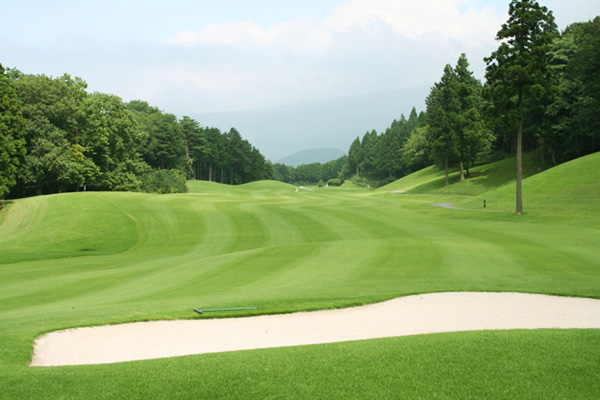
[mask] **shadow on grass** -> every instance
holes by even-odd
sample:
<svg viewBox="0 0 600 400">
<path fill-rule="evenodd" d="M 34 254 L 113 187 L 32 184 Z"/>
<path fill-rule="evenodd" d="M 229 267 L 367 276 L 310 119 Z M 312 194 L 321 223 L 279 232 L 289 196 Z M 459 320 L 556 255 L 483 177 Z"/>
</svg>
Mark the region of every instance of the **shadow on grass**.
<svg viewBox="0 0 600 400">
<path fill-rule="evenodd" d="M 1 201 L 0 199 L 0 210 L 2 210 L 8 207 L 14 203 L 14 201 L 12 200 L 6 200 L 2 199 Z"/>
<path fill-rule="evenodd" d="M 466 178 L 462 183 L 460 180 L 460 174 L 455 167 L 449 172 L 449 186 L 445 186 L 445 179 L 443 170 L 440 170 L 440 177 L 424 183 L 415 187 L 407 192 L 413 194 L 420 193 L 461 194 L 465 194 L 474 195 L 481 194 L 514 181 L 516 177 L 516 167 L 514 158 L 510 158 L 490 164 L 476 166 L 470 169 L 469 174 L 464 177 Z M 523 179 L 536 174 L 544 170 L 541 166 L 541 160 L 540 155 L 536 152 L 532 152 L 524 155 L 523 160 Z"/>
</svg>

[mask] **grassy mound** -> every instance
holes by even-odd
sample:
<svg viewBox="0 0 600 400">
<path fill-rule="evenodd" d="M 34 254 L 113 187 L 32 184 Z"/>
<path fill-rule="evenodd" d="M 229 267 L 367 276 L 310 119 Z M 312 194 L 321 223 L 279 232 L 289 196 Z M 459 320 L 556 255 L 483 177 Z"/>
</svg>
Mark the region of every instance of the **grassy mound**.
<svg viewBox="0 0 600 400">
<path fill-rule="evenodd" d="M 600 212 L 600 153 L 595 153 L 560 165 L 523 180 L 523 200 L 525 213 L 540 216 L 562 216 L 577 221 L 595 223 L 596 217 Z M 515 207 L 515 184 L 512 182 L 472 199 L 463 200 L 458 203 L 460 207 L 471 208 L 480 208 L 484 198 L 490 208 L 512 212 Z"/>
<path fill-rule="evenodd" d="M 98 193 L 89 192 L 35 197 L 21 200 L 12 205 L 9 212 L 0 213 L 0 241 L 2 248 L 0 255 L 0 265 L 18 261 L 109 254 L 119 253 L 131 247 L 137 240 L 137 232 L 134 220 L 118 207 L 121 202 L 145 197 L 144 195 L 127 193 Z"/>
</svg>

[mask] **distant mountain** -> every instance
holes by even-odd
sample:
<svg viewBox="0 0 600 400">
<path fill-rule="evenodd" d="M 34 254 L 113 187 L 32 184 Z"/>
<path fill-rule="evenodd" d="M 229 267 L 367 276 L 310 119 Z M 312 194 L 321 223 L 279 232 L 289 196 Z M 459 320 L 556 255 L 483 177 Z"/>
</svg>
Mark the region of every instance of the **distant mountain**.
<svg viewBox="0 0 600 400">
<path fill-rule="evenodd" d="M 275 162 L 295 167 L 302 164 L 319 163 L 325 163 L 329 161 L 337 159 L 346 154 L 344 151 L 337 148 L 322 148 L 318 149 L 313 149 L 298 151 Z"/>
<path fill-rule="evenodd" d="M 399 119 L 401 114 L 408 117 L 414 105 L 418 112 L 424 109 L 424 100 L 431 87 L 416 87 L 398 90 L 330 99 L 318 99 L 264 109 L 215 113 L 201 113 L 189 115 L 205 127 L 216 127 L 226 132 L 233 126 L 270 161 L 278 160 L 298 149 L 329 148 L 348 149 L 357 136 L 361 137 L 368 131 L 374 130 L 381 132 L 391 125 L 394 119 Z"/>
</svg>

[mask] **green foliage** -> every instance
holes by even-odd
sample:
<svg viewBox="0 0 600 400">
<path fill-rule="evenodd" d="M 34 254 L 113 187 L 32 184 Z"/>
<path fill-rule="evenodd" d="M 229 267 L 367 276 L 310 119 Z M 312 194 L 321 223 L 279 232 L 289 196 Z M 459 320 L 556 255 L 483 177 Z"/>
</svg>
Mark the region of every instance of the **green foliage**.
<svg viewBox="0 0 600 400">
<path fill-rule="evenodd" d="M 28 120 L 27 133 L 30 143 L 29 153 L 25 156 L 23 165 L 19 172 L 19 176 L 28 186 L 35 188 L 36 194 L 49 193 L 56 190 L 60 192 L 71 189 L 72 190 L 83 186 L 86 177 L 98 171 L 92 161 L 86 158 L 82 152 L 83 147 L 76 145 L 70 145 L 63 132 L 53 125 L 46 119 L 37 117 Z"/>
<path fill-rule="evenodd" d="M 421 126 L 414 129 L 402 149 L 402 161 L 406 168 L 407 173 L 417 171 L 429 165 L 429 148 L 427 126 Z"/>
<path fill-rule="evenodd" d="M 552 122 L 551 128 L 539 133 L 540 147 L 548 154 L 552 165 L 577 157 L 600 150 L 600 124 L 597 117 L 600 113 L 600 82 L 598 78 L 600 74 L 600 17 L 596 17 L 593 21 L 574 24 L 568 27 L 562 35 L 553 42 L 550 54 L 550 62 L 558 81 L 559 94 L 547 108 L 545 117 L 549 116 Z"/>
<path fill-rule="evenodd" d="M 465 54 L 462 54 L 460 57 L 454 70 L 456 75 L 457 83 L 457 94 L 459 101 L 459 108 L 455 119 L 458 143 L 458 154 L 460 167 L 468 168 L 475 165 L 475 162 L 490 152 L 493 139 L 493 135 L 486 125 L 482 113 L 482 87 L 479 81 L 474 77 L 472 72 L 468 70 L 469 64 Z"/>
<path fill-rule="evenodd" d="M 552 70 L 548 64 L 546 53 L 550 50 L 550 45 L 558 33 L 552 12 L 545 7 L 539 5 L 537 1 L 531 0 L 512 0 L 509 6 L 509 19 L 497 33 L 496 40 L 502 42 L 497 50 L 485 59 L 487 65 L 486 78 L 489 85 L 487 95 L 493 101 L 494 110 L 512 121 L 516 127 L 523 117 L 523 105 L 526 98 L 535 98 L 551 95 L 554 89 L 552 85 L 554 81 Z"/>
<path fill-rule="evenodd" d="M 344 185 L 349 186 L 356 186 L 364 188 L 368 188 L 366 187 L 369 186 L 369 182 L 366 178 L 358 176 L 355 175 L 345 180 Z"/>
<path fill-rule="evenodd" d="M 328 186 L 340 186 L 343 184 L 343 180 L 341 179 L 336 178 L 332 178 L 327 181 Z"/>
<path fill-rule="evenodd" d="M 68 74 L 55 78 L 44 75 L 26 75 L 14 70 L 5 75 L 3 68 L 0 77 L 1 100 L 0 105 L 0 131 L 3 136 L 0 147 L 0 197 L 5 197 L 10 186 L 16 185 L 11 196 L 15 197 L 83 190 L 142 190 L 142 185 L 152 191 L 182 191 L 180 174 L 174 172 L 171 177 L 146 177 L 151 169 L 167 169 L 183 171 L 184 177 L 222 181 L 234 184 L 273 178 L 272 165 L 234 129 L 225 135 L 213 128 L 204 129 L 193 119 L 185 117 L 180 121 L 172 114 L 165 113 L 143 101 L 136 100 L 126 104 L 117 96 L 100 93 L 86 93 L 87 83 L 79 78 L 72 78 Z M 177 183 L 170 187 L 165 183 L 170 180 Z"/>
<path fill-rule="evenodd" d="M 277 180 L 288 183 L 305 185 L 318 183 L 320 181 L 325 182 L 343 175 L 343 169 L 347 167 L 348 163 L 348 156 L 342 156 L 343 157 L 323 163 L 302 164 L 294 168 L 293 167 L 278 163 L 273 165 L 274 176 Z"/>
<path fill-rule="evenodd" d="M 425 123 L 424 113 L 417 114 L 416 109 L 413 108 L 408 119 L 402 114 L 399 120 L 394 120 L 390 126 L 383 133 L 379 134 L 374 130 L 365 133 L 362 140 L 357 137 L 350 147 L 347 162 L 341 169 L 340 178 L 347 179 L 353 175 L 366 178 L 373 186 L 392 181 L 402 176 L 408 172 L 418 168 L 416 164 L 420 161 L 428 165 L 429 161 L 428 152 L 423 151 L 418 161 L 408 156 L 404 157 L 405 150 L 412 151 L 405 147 L 408 142 L 417 129 L 423 127 Z"/>
<path fill-rule="evenodd" d="M 457 83 L 456 73 L 448 63 L 444 69 L 444 73 L 440 81 L 435 84 L 426 100 L 427 107 L 428 135 L 428 140 L 432 157 L 438 165 L 444 166 L 447 175 L 449 166 L 455 164 L 459 160 L 457 119 L 460 111 L 460 100 L 457 88 Z M 448 185 L 447 178 L 445 184 Z"/>
<path fill-rule="evenodd" d="M 147 174 L 143 179 L 141 188 L 144 192 L 151 193 L 167 194 L 172 193 L 187 193 L 186 176 L 181 170 L 170 170 L 164 169 L 162 170 L 155 170 Z"/>
<path fill-rule="evenodd" d="M 25 142 L 23 138 L 25 123 L 22 113 L 22 102 L 19 97 L 14 84 L 5 74 L 4 67 L 0 63 L 0 198 L 3 199 L 9 192 L 11 187 L 15 185 L 18 168 L 20 164 L 20 159 L 25 153 Z"/>
<path fill-rule="evenodd" d="M 348 153 L 348 163 L 349 167 L 352 172 L 356 171 L 356 176 L 360 176 L 360 170 L 359 168 L 363 158 L 363 151 L 361 146 L 361 142 L 358 136 L 353 142 L 350 147 Z"/>
</svg>

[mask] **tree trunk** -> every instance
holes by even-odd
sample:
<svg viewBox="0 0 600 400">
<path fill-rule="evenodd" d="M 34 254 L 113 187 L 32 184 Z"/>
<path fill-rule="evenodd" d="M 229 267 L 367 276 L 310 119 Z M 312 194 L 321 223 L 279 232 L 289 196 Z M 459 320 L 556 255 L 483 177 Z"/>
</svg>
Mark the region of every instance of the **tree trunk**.
<svg viewBox="0 0 600 400">
<path fill-rule="evenodd" d="M 545 165 L 545 154 L 544 147 L 542 144 L 541 149 L 541 157 L 542 165 Z"/>
<path fill-rule="evenodd" d="M 357 165 L 356 172 L 356 176 L 359 177 L 359 169 Z"/>
<path fill-rule="evenodd" d="M 209 182 L 210 182 L 214 181 L 212 180 L 213 172 L 213 167 L 211 163 L 209 166 L 209 174 L 208 178 Z"/>
<path fill-rule="evenodd" d="M 522 140 L 523 124 L 522 119 L 519 121 L 519 125 L 517 139 L 517 151 L 516 160 L 517 164 L 516 179 L 516 214 L 520 215 L 523 211 L 522 198 L 522 187 L 521 183 L 522 179 Z"/>
<path fill-rule="evenodd" d="M 464 170 L 464 165 L 462 161 L 460 161 L 460 180 L 461 182 L 465 181 Z"/>
<path fill-rule="evenodd" d="M 446 187 L 449 186 L 449 181 L 448 164 L 448 156 L 446 152 L 445 157 L 445 185 Z"/>
</svg>

